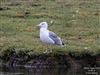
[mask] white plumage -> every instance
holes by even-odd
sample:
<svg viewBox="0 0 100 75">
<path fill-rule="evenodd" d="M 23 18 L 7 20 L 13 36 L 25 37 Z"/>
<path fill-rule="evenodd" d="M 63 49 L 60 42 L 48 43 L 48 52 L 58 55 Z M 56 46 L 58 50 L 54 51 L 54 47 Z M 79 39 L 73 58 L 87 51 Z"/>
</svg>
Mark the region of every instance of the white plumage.
<svg viewBox="0 0 100 75">
<path fill-rule="evenodd" d="M 42 22 L 38 25 L 40 28 L 40 39 L 43 43 L 48 44 L 58 45 L 62 47 L 64 47 L 64 43 L 62 42 L 61 38 L 57 36 L 54 32 L 48 30 L 48 26 L 47 22 Z"/>
</svg>

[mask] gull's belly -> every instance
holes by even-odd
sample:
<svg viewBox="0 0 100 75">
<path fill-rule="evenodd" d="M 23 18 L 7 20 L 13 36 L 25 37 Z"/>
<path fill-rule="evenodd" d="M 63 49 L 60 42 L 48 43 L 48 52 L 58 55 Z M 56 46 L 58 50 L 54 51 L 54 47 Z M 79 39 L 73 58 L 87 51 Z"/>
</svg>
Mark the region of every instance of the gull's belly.
<svg viewBox="0 0 100 75">
<path fill-rule="evenodd" d="M 50 44 L 54 44 L 54 41 L 50 38 L 49 37 L 47 33 L 42 33 L 42 36 L 40 33 L 40 39 L 43 43 Z"/>
</svg>

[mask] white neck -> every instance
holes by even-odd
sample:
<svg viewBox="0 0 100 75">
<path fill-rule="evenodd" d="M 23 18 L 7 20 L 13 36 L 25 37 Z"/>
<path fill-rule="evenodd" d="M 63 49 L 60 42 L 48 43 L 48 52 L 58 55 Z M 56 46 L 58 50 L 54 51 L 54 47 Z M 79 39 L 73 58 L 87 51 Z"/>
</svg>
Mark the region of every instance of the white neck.
<svg viewBox="0 0 100 75">
<path fill-rule="evenodd" d="M 42 28 L 44 27 L 40 28 L 40 37 L 44 35 L 48 35 L 48 31 L 47 28 Z"/>
<path fill-rule="evenodd" d="M 40 30 L 40 31 L 44 31 L 48 29 L 46 28 L 41 27 Z"/>
</svg>

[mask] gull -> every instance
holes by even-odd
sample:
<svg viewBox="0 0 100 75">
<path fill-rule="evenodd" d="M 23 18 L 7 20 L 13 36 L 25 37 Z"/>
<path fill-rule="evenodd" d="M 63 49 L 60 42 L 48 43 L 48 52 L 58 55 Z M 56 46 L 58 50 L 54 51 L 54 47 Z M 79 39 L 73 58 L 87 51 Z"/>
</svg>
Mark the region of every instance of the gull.
<svg viewBox="0 0 100 75">
<path fill-rule="evenodd" d="M 42 22 L 38 25 L 40 28 L 40 40 L 44 43 L 48 45 L 51 44 L 56 45 L 60 45 L 58 46 L 64 47 L 64 43 L 63 43 L 62 39 L 53 32 L 48 30 L 48 23 L 46 22 Z"/>
</svg>

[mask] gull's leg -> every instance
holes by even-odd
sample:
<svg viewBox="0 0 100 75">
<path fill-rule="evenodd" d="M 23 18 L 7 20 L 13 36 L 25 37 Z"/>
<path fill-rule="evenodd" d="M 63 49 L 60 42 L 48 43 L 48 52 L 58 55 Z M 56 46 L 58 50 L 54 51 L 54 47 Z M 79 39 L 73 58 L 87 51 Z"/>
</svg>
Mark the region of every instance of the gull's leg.
<svg viewBox="0 0 100 75">
<path fill-rule="evenodd" d="M 52 48 L 50 44 L 48 44 L 47 47 L 47 51 L 48 53 L 52 53 Z"/>
<path fill-rule="evenodd" d="M 50 45 L 49 48 L 49 52 L 52 53 L 52 47 L 54 47 Z"/>
<path fill-rule="evenodd" d="M 46 44 L 46 51 L 43 53 L 52 53 L 52 49 L 51 45 Z"/>
<path fill-rule="evenodd" d="M 46 47 L 46 50 L 42 53 L 47 53 L 48 52 Z"/>
<path fill-rule="evenodd" d="M 49 45 L 47 45 L 47 49 L 48 53 L 50 53 L 50 49 Z"/>
<path fill-rule="evenodd" d="M 49 48 L 47 44 L 45 44 L 46 46 L 45 45 L 46 49 L 43 53 L 48 53 L 48 50 Z"/>
</svg>

